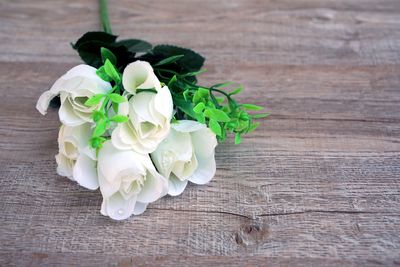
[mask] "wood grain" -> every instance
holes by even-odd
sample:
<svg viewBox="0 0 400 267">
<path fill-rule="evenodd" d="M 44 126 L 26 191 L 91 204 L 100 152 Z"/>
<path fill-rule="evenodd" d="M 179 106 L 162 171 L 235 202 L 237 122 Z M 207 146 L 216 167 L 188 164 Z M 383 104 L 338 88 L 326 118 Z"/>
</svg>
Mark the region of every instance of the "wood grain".
<svg viewBox="0 0 400 267">
<path fill-rule="evenodd" d="M 0 94 L 2 101 L 0 108 L 0 266 L 76 265 L 89 266 L 109 265 L 114 266 L 261 266 L 266 265 L 297 266 L 400 266 L 400 0 L 324 0 L 233 0 L 229 1 L 195 0 L 146 1 L 110 0 L 110 14 L 114 32 L 124 37 L 142 38 L 154 43 L 170 43 L 193 48 L 207 57 L 206 68 L 210 71 L 199 78 L 202 83 L 210 84 L 228 79 L 242 83 L 247 87 L 240 100 L 265 106 L 272 114 L 256 132 L 246 138 L 241 146 L 234 146 L 231 141 L 218 145 L 216 157 L 218 170 L 212 182 L 204 186 L 191 185 L 180 197 L 166 197 L 150 205 L 144 214 L 122 222 L 115 222 L 100 215 L 101 194 L 87 191 L 65 178 L 57 176 L 54 156 L 58 150 L 56 140 L 59 123 L 56 109 L 43 118 L 35 109 L 36 100 L 58 77 L 81 61 L 68 44 L 86 31 L 99 29 L 97 0 L 65 1 L 15 1 L 0 1 Z"/>
</svg>

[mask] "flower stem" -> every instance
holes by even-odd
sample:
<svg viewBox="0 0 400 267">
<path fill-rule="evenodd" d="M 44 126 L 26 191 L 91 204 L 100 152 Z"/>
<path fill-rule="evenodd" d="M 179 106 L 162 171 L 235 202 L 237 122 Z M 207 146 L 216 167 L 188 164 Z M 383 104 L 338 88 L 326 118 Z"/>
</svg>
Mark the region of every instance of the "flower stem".
<svg viewBox="0 0 400 267">
<path fill-rule="evenodd" d="M 99 0 L 100 10 L 100 18 L 101 22 L 104 32 L 109 33 L 107 34 L 112 34 L 111 26 L 110 23 L 108 13 L 107 0 Z"/>
</svg>

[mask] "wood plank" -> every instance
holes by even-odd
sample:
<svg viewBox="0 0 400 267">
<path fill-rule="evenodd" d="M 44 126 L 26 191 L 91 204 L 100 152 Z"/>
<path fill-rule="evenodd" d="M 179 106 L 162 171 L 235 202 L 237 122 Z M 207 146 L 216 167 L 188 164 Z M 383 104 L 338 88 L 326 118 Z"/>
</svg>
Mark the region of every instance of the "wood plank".
<svg viewBox="0 0 400 267">
<path fill-rule="evenodd" d="M 36 100 L 58 77 L 81 61 L 68 44 L 86 31 L 98 29 L 97 0 L 55 1 L 47 0 L 31 2 L 17 0 L 0 2 L 0 96 L 2 100 L 0 112 L 0 266 L 74 265 L 89 266 L 107 265 L 126 266 L 233 266 L 281 265 L 286 266 L 395 266 L 400 264 L 400 61 L 400 1 L 346 0 L 292 0 L 172 1 L 112 1 L 110 13 L 114 31 L 124 37 L 142 38 L 155 43 L 167 42 L 192 48 L 207 56 L 206 68 L 210 71 L 200 77 L 200 83 L 211 84 L 227 79 L 243 83 L 247 89 L 239 100 L 265 106 L 272 114 L 256 132 L 246 137 L 240 146 L 234 146 L 231 140 L 218 146 L 216 156 L 218 171 L 212 182 L 204 186 L 190 185 L 180 197 L 166 197 L 150 205 L 144 214 L 122 222 L 115 222 L 100 215 L 101 196 L 99 192 L 91 192 L 56 174 L 57 135 L 59 123 L 56 109 L 43 118 L 35 109 Z"/>
</svg>

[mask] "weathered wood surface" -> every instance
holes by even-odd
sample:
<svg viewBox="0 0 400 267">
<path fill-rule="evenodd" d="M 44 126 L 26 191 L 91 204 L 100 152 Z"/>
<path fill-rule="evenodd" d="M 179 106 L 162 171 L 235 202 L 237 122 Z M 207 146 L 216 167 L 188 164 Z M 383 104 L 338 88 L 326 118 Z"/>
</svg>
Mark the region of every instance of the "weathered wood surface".
<svg viewBox="0 0 400 267">
<path fill-rule="evenodd" d="M 229 142 L 218 146 L 216 156 L 218 169 L 215 179 L 206 186 L 190 186 L 180 197 L 166 197 L 151 205 L 143 215 L 121 222 L 114 222 L 100 215 L 101 193 L 87 191 L 67 179 L 57 176 L 55 170 L 56 141 L 59 124 L 56 110 L 43 117 L 34 108 L 38 96 L 69 68 L 81 62 L 69 44 L 86 31 L 99 29 L 96 0 L 69 1 L 46 1 L 1 0 L 0 5 L 0 199 L 0 266 L 75 265 L 204 265 L 282 265 L 327 266 L 360 265 L 400 265 L 400 0 L 332 0 L 328 1 L 310 0 L 227 0 L 111 1 L 110 14 L 114 31 L 124 37 L 136 37 L 156 43 L 166 42 L 193 48 L 207 57 L 206 67 L 210 72 L 201 76 L 201 82 L 208 84 L 227 79 L 244 83 L 248 90 L 240 99 L 266 106 L 273 115 L 238 147 Z"/>
</svg>

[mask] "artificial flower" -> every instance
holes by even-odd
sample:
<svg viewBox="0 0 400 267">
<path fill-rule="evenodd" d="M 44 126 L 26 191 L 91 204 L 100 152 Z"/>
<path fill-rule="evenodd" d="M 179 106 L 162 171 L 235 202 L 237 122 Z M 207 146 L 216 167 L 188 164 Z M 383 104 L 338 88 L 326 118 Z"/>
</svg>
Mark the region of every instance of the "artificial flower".
<svg viewBox="0 0 400 267">
<path fill-rule="evenodd" d="M 59 111 L 59 116 L 60 120 L 64 125 L 75 126 L 92 121 L 92 114 L 94 110 L 97 110 L 102 103 L 99 103 L 90 107 L 85 105 L 87 99 L 97 94 L 104 94 L 110 91 L 111 87 L 110 83 L 103 81 L 100 77 L 96 75 L 96 68 L 83 64 L 74 67 L 56 81 L 50 89 L 42 94 L 39 99 L 36 106 L 37 110 L 44 116 L 51 100 L 58 95 L 60 95 L 61 105 Z"/>
<path fill-rule="evenodd" d="M 93 190 L 97 189 L 99 185 L 98 182 L 96 166 L 96 155 L 94 150 L 89 147 L 89 139 L 91 135 L 91 129 L 89 124 L 87 123 L 77 126 L 70 126 L 62 125 L 60 128 L 58 138 L 59 152 L 56 156 L 57 168 L 57 173 L 62 176 L 65 176 L 86 188 Z"/>
<path fill-rule="evenodd" d="M 115 147 L 122 149 L 131 149 L 143 154 L 153 152 L 161 141 L 166 137 L 170 129 L 170 122 L 172 117 L 173 107 L 172 96 L 167 86 L 161 87 L 160 84 L 151 67 L 147 62 L 137 61 L 127 66 L 123 74 L 124 89 L 130 88 L 130 93 L 136 92 L 138 88 L 144 90 L 131 96 L 130 101 L 119 105 L 119 115 L 128 115 L 129 119 L 127 122 L 118 124 L 112 134 L 112 141 Z M 155 92 L 152 91 L 146 92 L 143 87 L 147 87 L 150 86 Z"/>
<path fill-rule="evenodd" d="M 189 181 L 198 184 L 206 184 L 212 179 L 216 171 L 216 165 L 214 156 L 217 143 L 215 134 L 203 124 L 189 120 L 181 120 L 172 124 L 171 131 L 167 137 L 157 148 L 151 155 L 153 162 L 161 174 L 168 179 L 168 194 L 174 196 L 181 194 Z"/>
<path fill-rule="evenodd" d="M 155 201 L 165 195 L 168 189 L 168 184 L 165 178 L 157 172 L 151 161 L 149 155 L 140 154 L 132 150 L 120 150 L 113 146 L 112 141 L 106 141 L 100 150 L 98 156 L 98 163 L 97 167 L 99 179 L 100 189 L 103 196 L 103 200 L 101 208 L 101 213 L 115 220 L 124 220 L 132 215 L 137 215 L 144 212 L 148 204 Z"/>
</svg>

